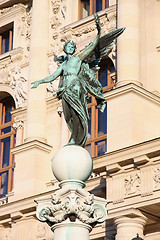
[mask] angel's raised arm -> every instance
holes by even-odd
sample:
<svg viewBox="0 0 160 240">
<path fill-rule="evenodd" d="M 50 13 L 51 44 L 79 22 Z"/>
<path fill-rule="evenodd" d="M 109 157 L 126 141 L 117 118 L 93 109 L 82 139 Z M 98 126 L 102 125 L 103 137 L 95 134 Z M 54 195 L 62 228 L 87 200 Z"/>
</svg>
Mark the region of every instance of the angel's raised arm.
<svg viewBox="0 0 160 240">
<path fill-rule="evenodd" d="M 88 47 L 85 48 L 85 49 L 79 56 L 80 59 L 83 60 L 89 55 L 90 55 L 90 53 L 94 50 L 98 43 L 100 38 L 101 32 L 101 27 L 98 15 L 97 14 L 96 12 L 94 15 L 94 17 L 97 29 L 98 32 L 96 37 L 94 41 L 89 44 Z"/>
<path fill-rule="evenodd" d="M 53 74 L 41 80 L 33 82 L 32 84 L 33 84 L 32 88 L 37 88 L 39 84 L 51 82 L 55 80 L 56 78 L 60 76 L 63 70 L 62 65 L 53 73 Z"/>
</svg>

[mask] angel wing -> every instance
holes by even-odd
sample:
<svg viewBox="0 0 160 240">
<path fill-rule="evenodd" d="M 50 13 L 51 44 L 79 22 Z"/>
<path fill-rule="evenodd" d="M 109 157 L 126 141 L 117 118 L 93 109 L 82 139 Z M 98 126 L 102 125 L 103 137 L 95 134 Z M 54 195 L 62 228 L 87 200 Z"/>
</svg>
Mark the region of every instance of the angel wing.
<svg viewBox="0 0 160 240">
<path fill-rule="evenodd" d="M 101 37 L 98 44 L 95 49 L 90 55 L 85 58 L 85 62 L 87 62 L 88 63 L 90 68 L 96 68 L 94 69 L 98 70 L 98 64 L 103 56 L 108 54 L 110 50 L 109 47 L 113 44 L 115 39 L 120 35 L 122 34 L 125 29 L 126 28 L 118 28 L 106 34 Z M 87 48 L 88 48 L 90 44 L 86 47 Z"/>
</svg>

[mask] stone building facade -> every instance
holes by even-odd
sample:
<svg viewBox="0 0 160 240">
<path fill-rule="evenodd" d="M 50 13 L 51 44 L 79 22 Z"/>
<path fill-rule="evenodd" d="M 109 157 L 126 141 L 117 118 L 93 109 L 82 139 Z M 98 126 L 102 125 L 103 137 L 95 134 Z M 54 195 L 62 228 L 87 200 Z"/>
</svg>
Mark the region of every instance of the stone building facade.
<svg viewBox="0 0 160 240">
<path fill-rule="evenodd" d="M 71 39 L 75 41 L 77 45 L 76 55 L 95 38 L 96 28 L 94 22 L 93 13 L 97 10 L 102 27 L 102 35 L 119 27 L 126 27 L 125 31 L 110 48 L 108 55 L 102 59 L 101 65 L 103 70 L 99 74 L 101 80 L 107 79 L 104 84 L 104 94 L 107 104 L 107 110 L 104 117 L 98 115 L 93 99 L 89 104 L 91 114 L 89 138 L 86 147 L 90 152 L 93 158 L 94 169 L 91 177 L 87 182 L 86 189 L 96 195 L 108 199 L 108 217 L 106 222 L 95 227 L 90 234 L 90 239 L 101 240 L 131 240 L 138 235 L 145 240 L 160 240 L 160 234 L 160 129 L 160 29 L 160 0 L 101 0 L 97 1 L 67 0 L 0 0 L 0 139 L 0 240 L 43 240 L 53 240 L 53 234 L 46 223 L 40 223 L 36 218 L 36 204 L 33 199 L 50 194 L 59 188 L 58 184 L 51 171 L 51 159 L 58 149 L 67 143 L 69 133 L 64 120 L 61 103 L 55 96 L 59 80 L 49 84 L 40 86 L 36 89 L 31 89 L 31 83 L 52 74 L 58 67 L 55 58 L 63 54 L 64 41 Z"/>
</svg>

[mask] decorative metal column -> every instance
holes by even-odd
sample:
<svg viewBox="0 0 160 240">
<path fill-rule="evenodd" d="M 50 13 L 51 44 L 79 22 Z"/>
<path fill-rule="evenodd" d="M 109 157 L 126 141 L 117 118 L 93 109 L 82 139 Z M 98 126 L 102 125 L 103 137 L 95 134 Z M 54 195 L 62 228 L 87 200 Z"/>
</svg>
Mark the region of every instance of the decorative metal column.
<svg viewBox="0 0 160 240">
<path fill-rule="evenodd" d="M 92 160 L 88 152 L 83 148 L 79 146 L 73 145 L 65 146 L 59 150 L 52 160 L 52 169 L 53 173 L 58 181 L 60 181 L 59 186 L 61 188 L 49 196 L 42 197 L 35 200 L 37 204 L 37 217 L 40 221 L 48 223 L 54 233 L 54 240 L 65 239 L 69 239 L 71 240 L 76 238 L 78 240 L 82 239 L 85 240 L 89 239 L 89 233 L 92 229 L 97 223 L 101 223 L 106 220 L 107 214 L 106 208 L 107 202 L 106 200 L 95 196 L 91 194 L 84 189 L 85 185 L 85 181 L 89 178 L 90 174 L 91 174 L 93 165 Z"/>
</svg>

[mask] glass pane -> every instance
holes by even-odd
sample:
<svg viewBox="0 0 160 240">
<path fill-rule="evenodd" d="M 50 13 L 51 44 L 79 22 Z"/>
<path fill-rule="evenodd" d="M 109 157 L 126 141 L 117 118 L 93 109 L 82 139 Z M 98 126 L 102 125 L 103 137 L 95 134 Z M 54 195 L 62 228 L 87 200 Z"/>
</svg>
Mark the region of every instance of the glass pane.
<svg viewBox="0 0 160 240">
<path fill-rule="evenodd" d="M 90 108 L 89 107 L 88 111 L 90 119 L 88 122 L 88 139 L 92 138 L 91 137 L 91 115 L 92 109 Z"/>
<path fill-rule="evenodd" d="M 11 126 L 7 127 L 2 129 L 2 134 L 5 134 L 10 132 L 11 130 Z"/>
<path fill-rule="evenodd" d="M 90 0 L 83 0 L 82 3 L 82 12 L 83 10 L 82 14 L 83 18 L 89 16 L 90 14 Z"/>
<path fill-rule="evenodd" d="M 103 10 L 102 9 L 102 0 L 96 0 L 96 12 Z"/>
<path fill-rule="evenodd" d="M 9 37 L 6 37 L 5 40 L 5 48 L 4 52 L 8 52 L 9 50 Z"/>
<path fill-rule="evenodd" d="M 99 136 L 103 135 L 107 133 L 107 107 L 106 107 L 103 113 L 99 111 L 98 112 L 98 136 Z"/>
<path fill-rule="evenodd" d="M 12 109 L 12 107 L 10 107 L 6 106 L 5 109 L 5 123 L 9 122 L 10 120 L 11 122 L 11 113 L 10 113 Z"/>
<path fill-rule="evenodd" d="M 97 156 L 99 156 L 105 154 L 105 153 L 107 150 L 107 140 L 105 140 L 107 139 L 96 142 L 95 148 L 96 147 Z"/>
<path fill-rule="evenodd" d="M 7 171 L 5 172 L 4 172 L 0 174 L 0 180 L 1 178 L 0 182 L 1 180 L 0 196 L 1 197 L 3 197 L 7 194 L 8 190 L 8 171 Z"/>
<path fill-rule="evenodd" d="M 3 148 L 3 155 L 2 168 L 8 166 L 9 166 L 10 152 L 10 137 L 6 137 L 8 138 L 2 139 L 3 146 L 2 144 Z"/>
<path fill-rule="evenodd" d="M 106 68 L 104 71 L 99 74 L 98 79 L 101 83 L 102 84 L 102 88 L 103 87 L 107 86 L 108 82 L 108 71 Z"/>
<path fill-rule="evenodd" d="M 85 148 L 89 153 L 91 156 L 91 144 L 89 144 L 85 146 Z"/>
</svg>

